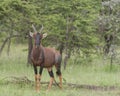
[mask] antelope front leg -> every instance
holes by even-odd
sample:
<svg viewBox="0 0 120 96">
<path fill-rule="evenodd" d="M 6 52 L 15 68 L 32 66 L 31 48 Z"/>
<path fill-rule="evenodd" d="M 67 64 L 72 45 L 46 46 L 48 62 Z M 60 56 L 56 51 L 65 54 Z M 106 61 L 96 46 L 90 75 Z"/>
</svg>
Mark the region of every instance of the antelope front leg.
<svg viewBox="0 0 120 96">
<path fill-rule="evenodd" d="M 40 86 L 40 75 L 37 75 L 37 67 L 36 66 L 32 66 L 34 67 L 35 77 L 35 88 L 37 92 L 39 92 Z"/>
<path fill-rule="evenodd" d="M 40 90 L 40 75 L 38 74 L 39 75 L 35 75 L 35 87 L 37 92 L 41 91 Z"/>
<path fill-rule="evenodd" d="M 40 82 L 42 74 L 43 68 L 44 67 L 40 67 L 38 78 L 38 85 L 40 86 Z M 38 88 L 40 89 L 40 87 Z"/>
<path fill-rule="evenodd" d="M 48 86 L 48 90 L 50 90 L 52 86 L 54 80 L 54 76 L 53 72 L 51 68 L 48 68 L 48 72 L 50 76 L 50 81 Z"/>
</svg>

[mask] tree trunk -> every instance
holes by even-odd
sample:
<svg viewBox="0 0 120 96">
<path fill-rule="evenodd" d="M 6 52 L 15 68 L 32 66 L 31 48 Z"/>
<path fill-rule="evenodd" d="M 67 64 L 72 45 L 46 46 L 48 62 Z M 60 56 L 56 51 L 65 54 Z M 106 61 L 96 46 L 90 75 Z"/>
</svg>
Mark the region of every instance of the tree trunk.
<svg viewBox="0 0 120 96">
<path fill-rule="evenodd" d="M 8 46 L 7 53 L 9 57 L 10 50 L 11 40 L 9 37 L 8 42 Z"/>
<path fill-rule="evenodd" d="M 69 17 L 67 17 L 66 23 L 67 21 L 66 30 L 66 37 L 65 50 L 65 55 L 66 53 L 64 60 L 64 69 L 66 69 L 66 67 L 68 59 L 68 46 L 69 34 Z"/>
<path fill-rule="evenodd" d="M 0 49 L 0 55 L 1 55 L 4 48 L 8 40 L 8 38 L 6 38 L 3 43 Z"/>
<path fill-rule="evenodd" d="M 0 56 L 8 40 L 15 37 L 21 37 L 21 35 L 13 35 L 8 37 L 4 40 L 4 41 L 0 49 Z"/>
<path fill-rule="evenodd" d="M 32 42 L 32 38 L 29 34 L 28 36 L 28 58 L 27 62 L 28 66 L 30 64 L 32 64 L 31 59 L 31 53 L 33 46 Z"/>
</svg>

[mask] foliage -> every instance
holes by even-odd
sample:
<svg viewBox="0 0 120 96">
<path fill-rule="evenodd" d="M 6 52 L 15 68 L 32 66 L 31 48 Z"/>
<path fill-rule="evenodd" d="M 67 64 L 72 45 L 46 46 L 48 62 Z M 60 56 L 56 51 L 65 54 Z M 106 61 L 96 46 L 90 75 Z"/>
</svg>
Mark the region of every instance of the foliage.
<svg viewBox="0 0 120 96">
<path fill-rule="evenodd" d="M 29 2 L 18 0 L 3 0 L 0 4 L 0 19 L 1 23 L 0 21 L 1 25 L 0 27 L 1 29 L 1 33 L 4 32 L 8 35 L 5 36 L 7 36 L 15 34 L 24 34 L 30 29 L 27 27 L 31 25 L 28 23 L 32 22 L 32 19 L 34 22 L 35 5 L 34 7 L 31 3 L 30 5 Z M 31 11 L 32 10 L 34 11 Z"/>
<path fill-rule="evenodd" d="M 35 24 L 35 27 L 36 25 L 38 29 L 43 23 L 44 27 L 44 32 L 46 32 L 49 34 L 48 38 L 44 41 L 46 44 L 57 45 L 58 48 L 62 43 L 62 47 L 63 45 L 65 50 L 66 46 L 68 50 L 76 50 L 76 48 L 77 48 L 83 51 L 85 50 L 85 51 L 92 48 L 98 41 L 98 40 L 95 34 L 96 30 L 96 25 L 95 27 L 94 23 L 99 12 L 99 10 L 100 2 L 95 0 L 83 0 L 62 0 L 64 1 L 56 0 L 50 0 L 52 1 L 46 0 L 45 1 L 39 0 L 22 1 L 20 0 L 2 0 L 0 4 L 0 22 L 1 20 L 0 28 L 1 32 L 5 32 L 7 35 L 16 34 L 28 34 L 28 33 L 31 29 L 31 24 Z M 97 4 L 98 6 L 95 5 Z"/>
<path fill-rule="evenodd" d="M 100 28 L 100 32 L 103 37 L 105 34 L 112 34 L 114 38 L 114 42 L 115 44 L 119 44 L 118 41 L 120 40 L 119 35 L 120 37 L 120 27 L 119 29 L 120 23 L 120 18 L 119 20 L 120 14 L 120 1 L 118 0 L 104 0 L 106 1 L 103 0 L 100 14 L 98 23 L 100 27 L 98 28 Z"/>
<path fill-rule="evenodd" d="M 86 1 L 72 0 L 67 0 L 63 1 L 57 0 L 56 1 L 52 0 L 51 3 L 49 1 L 45 1 L 42 5 L 40 9 L 46 9 L 40 14 L 46 19 L 42 19 L 42 22 L 45 23 L 47 29 L 50 35 L 48 38 L 50 42 L 50 43 L 59 44 L 63 43 L 63 46 L 68 48 L 68 50 L 73 50 L 74 52 L 74 49 L 78 48 L 83 51 L 82 49 L 87 47 L 87 49 L 92 47 L 93 49 L 93 45 L 97 43 L 97 39 L 95 33 L 96 29 L 94 25 L 94 22 L 97 15 L 99 11 L 95 9 L 100 9 L 98 8 L 100 7 L 95 8 L 98 1 L 94 1 L 94 3 L 92 0 L 90 1 L 84 0 Z M 52 41 L 56 41 L 57 42 L 52 42 Z M 99 6 L 99 4 L 97 5 Z"/>
</svg>

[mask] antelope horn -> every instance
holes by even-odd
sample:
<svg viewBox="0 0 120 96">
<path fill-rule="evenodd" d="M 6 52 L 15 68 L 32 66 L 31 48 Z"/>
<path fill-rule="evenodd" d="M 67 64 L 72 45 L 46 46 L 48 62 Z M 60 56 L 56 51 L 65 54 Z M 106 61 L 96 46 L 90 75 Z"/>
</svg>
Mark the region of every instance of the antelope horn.
<svg viewBox="0 0 120 96">
<path fill-rule="evenodd" d="M 33 37 L 33 33 L 31 32 L 29 32 L 29 34 L 32 38 Z"/>
<path fill-rule="evenodd" d="M 34 32 L 38 32 L 37 31 L 34 25 L 32 23 L 32 27 L 34 31 Z"/>
<path fill-rule="evenodd" d="M 44 27 L 43 28 L 43 24 L 39 32 L 41 33 Z"/>
</svg>

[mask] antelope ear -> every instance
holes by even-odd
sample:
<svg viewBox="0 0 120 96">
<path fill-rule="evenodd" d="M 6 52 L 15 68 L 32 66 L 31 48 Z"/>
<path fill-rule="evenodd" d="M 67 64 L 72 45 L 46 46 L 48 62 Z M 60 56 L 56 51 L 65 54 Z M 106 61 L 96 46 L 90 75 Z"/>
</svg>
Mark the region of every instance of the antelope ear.
<svg viewBox="0 0 120 96">
<path fill-rule="evenodd" d="M 43 40 L 47 35 L 47 33 L 44 33 L 42 37 Z"/>
<path fill-rule="evenodd" d="M 32 38 L 33 37 L 33 33 L 31 32 L 29 32 L 29 34 Z"/>
</svg>

